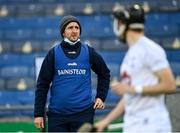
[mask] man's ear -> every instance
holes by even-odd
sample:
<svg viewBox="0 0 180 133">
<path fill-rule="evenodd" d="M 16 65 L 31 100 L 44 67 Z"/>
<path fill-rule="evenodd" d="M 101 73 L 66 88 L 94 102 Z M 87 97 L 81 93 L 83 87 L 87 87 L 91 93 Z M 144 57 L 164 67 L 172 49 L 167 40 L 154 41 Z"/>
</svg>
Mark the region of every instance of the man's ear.
<svg viewBox="0 0 180 133">
<path fill-rule="evenodd" d="M 64 38 L 65 34 L 65 33 L 62 34 Z"/>
</svg>

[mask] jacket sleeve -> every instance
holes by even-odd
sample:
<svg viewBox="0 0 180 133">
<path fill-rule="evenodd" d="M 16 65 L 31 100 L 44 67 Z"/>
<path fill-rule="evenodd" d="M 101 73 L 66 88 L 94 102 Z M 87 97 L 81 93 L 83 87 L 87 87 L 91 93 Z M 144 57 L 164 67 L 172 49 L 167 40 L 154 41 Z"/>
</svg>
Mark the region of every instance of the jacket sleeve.
<svg viewBox="0 0 180 133">
<path fill-rule="evenodd" d="M 98 79 L 97 86 L 97 91 L 96 98 L 101 98 L 103 102 L 104 100 L 105 102 L 105 98 L 106 99 L 109 88 L 110 78 L 110 71 L 107 66 L 104 60 L 103 59 L 93 48 L 89 47 L 89 53 L 91 68 L 97 75 L 97 81 Z"/>
<path fill-rule="evenodd" d="M 43 117 L 45 112 L 45 108 L 47 97 L 48 91 L 54 75 L 54 52 L 53 47 L 48 53 L 43 61 L 38 77 L 36 86 L 35 95 L 34 113 L 34 117 Z"/>
</svg>

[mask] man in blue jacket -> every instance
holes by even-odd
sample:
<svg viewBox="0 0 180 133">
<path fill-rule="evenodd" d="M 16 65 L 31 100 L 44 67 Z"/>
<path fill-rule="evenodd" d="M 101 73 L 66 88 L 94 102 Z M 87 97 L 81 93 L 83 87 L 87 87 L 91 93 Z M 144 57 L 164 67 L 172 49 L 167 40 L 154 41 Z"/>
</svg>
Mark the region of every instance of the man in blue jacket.
<svg viewBox="0 0 180 133">
<path fill-rule="evenodd" d="M 41 129 L 44 128 L 44 122 L 43 117 L 45 113 L 45 108 L 47 97 L 48 92 L 50 87 L 50 99 L 48 109 L 48 132 L 73 132 L 77 131 L 82 124 L 86 122 L 93 124 L 94 113 L 95 109 L 104 109 L 105 106 L 104 103 L 108 92 L 110 79 L 110 72 L 105 63 L 102 57 L 92 48 L 87 45 L 81 43 L 80 39 L 81 29 L 81 25 L 79 21 L 76 17 L 72 16 L 66 16 L 61 19 L 60 25 L 60 32 L 63 39 L 61 43 L 57 45 L 50 49 L 43 62 L 41 68 L 37 82 L 37 88 L 35 93 L 34 122 L 36 127 Z M 97 93 L 94 101 L 92 95 L 91 78 L 91 68 L 97 75 L 98 80 L 97 89 Z"/>
</svg>

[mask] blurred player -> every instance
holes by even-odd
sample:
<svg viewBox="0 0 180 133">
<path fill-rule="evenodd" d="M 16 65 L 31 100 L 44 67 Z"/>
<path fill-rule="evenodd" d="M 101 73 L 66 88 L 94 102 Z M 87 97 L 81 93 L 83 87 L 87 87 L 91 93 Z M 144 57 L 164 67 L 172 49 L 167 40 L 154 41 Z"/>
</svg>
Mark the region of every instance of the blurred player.
<svg viewBox="0 0 180 133">
<path fill-rule="evenodd" d="M 37 128 L 44 128 L 44 124 L 43 117 L 45 113 L 44 110 L 49 89 L 50 85 L 50 100 L 48 108 L 48 132 L 76 132 L 81 125 L 86 122 L 93 124 L 94 112 L 95 109 L 104 109 L 104 102 L 106 98 L 108 92 L 110 79 L 110 72 L 101 56 L 92 48 L 87 45 L 81 43 L 80 38 L 81 30 L 81 26 L 79 21 L 76 17 L 72 16 L 66 16 L 62 18 L 60 25 L 60 32 L 63 39 L 61 43 L 57 45 L 50 49 L 43 62 L 37 82 L 37 89 L 35 93 L 35 102 L 34 117 L 35 115 L 34 123 Z M 97 75 L 98 81 L 97 88 L 97 92 L 95 101 L 94 102 L 92 96 L 91 77 L 91 68 Z"/>
<path fill-rule="evenodd" d="M 134 5 L 129 8 L 125 9 L 116 9 L 114 12 L 114 31 L 117 37 L 122 41 L 128 44 L 129 49 L 128 50 L 121 66 L 121 76 L 122 80 L 120 82 L 112 83 L 111 86 L 114 91 L 118 94 L 122 96 L 122 98 L 118 104 L 104 119 L 100 121 L 95 125 L 98 131 L 103 131 L 107 126 L 111 122 L 120 116 L 124 113 L 124 124 L 123 131 L 126 132 L 159 132 L 171 132 L 171 124 L 168 111 L 166 107 L 164 98 L 166 93 L 170 93 L 176 91 L 175 81 L 174 77 L 167 61 L 165 51 L 157 44 L 151 40 L 144 36 L 144 27 L 145 19 L 144 10 L 138 5 Z"/>
</svg>

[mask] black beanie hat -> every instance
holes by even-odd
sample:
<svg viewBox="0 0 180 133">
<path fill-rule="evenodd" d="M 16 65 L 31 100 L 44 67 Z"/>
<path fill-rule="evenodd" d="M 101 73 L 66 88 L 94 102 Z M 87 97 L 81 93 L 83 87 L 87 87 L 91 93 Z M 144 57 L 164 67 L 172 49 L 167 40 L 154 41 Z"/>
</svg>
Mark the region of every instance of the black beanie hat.
<svg viewBox="0 0 180 133">
<path fill-rule="evenodd" d="M 70 22 L 75 22 L 79 25 L 80 29 L 80 35 L 81 33 L 81 26 L 79 21 L 76 17 L 69 15 L 64 17 L 63 17 L 60 22 L 60 31 L 62 38 L 63 36 L 63 34 L 66 27 Z"/>
</svg>

